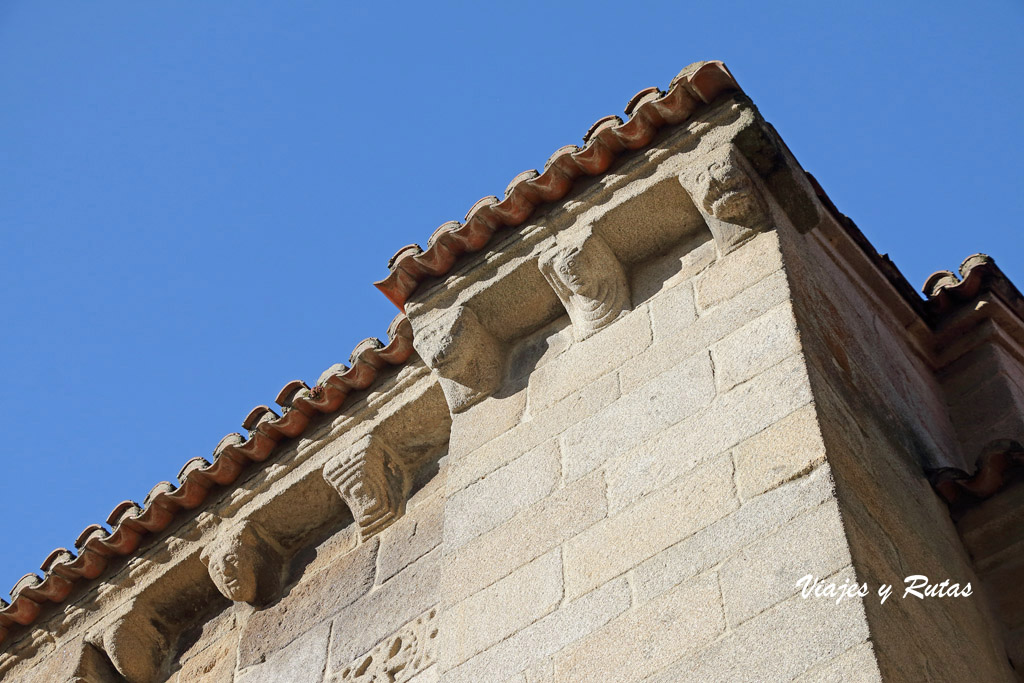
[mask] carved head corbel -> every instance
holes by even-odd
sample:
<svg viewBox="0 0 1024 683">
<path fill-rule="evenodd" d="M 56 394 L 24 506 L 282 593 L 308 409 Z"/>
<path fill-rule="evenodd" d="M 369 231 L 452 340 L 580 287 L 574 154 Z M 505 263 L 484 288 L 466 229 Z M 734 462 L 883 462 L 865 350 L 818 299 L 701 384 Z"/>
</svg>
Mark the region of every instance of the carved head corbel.
<svg viewBox="0 0 1024 683">
<path fill-rule="evenodd" d="M 457 306 L 416 331 L 413 344 L 424 363 L 437 374 L 452 413 L 462 412 L 493 393 L 500 385 L 504 375 L 505 352 L 502 343 L 487 330 L 469 306 Z"/>
<path fill-rule="evenodd" d="M 539 257 L 538 266 L 568 313 L 573 325 L 574 335 L 577 340 L 585 339 L 615 321 L 630 310 L 630 288 L 622 265 L 605 241 L 589 230 L 581 234 L 560 238 L 554 246 Z"/>
<path fill-rule="evenodd" d="M 715 239 L 720 253 L 727 253 L 756 233 L 770 229 L 772 223 L 768 205 L 759 189 L 754 170 L 738 148 L 731 143 L 718 147 L 696 159 L 679 175 L 679 180 L 703 216 Z"/>
<path fill-rule="evenodd" d="M 246 521 L 226 528 L 200 553 L 200 558 L 207 568 L 211 578 L 220 593 L 232 601 L 261 604 L 273 599 L 280 587 L 283 559 L 281 549 L 256 522 Z"/>
</svg>

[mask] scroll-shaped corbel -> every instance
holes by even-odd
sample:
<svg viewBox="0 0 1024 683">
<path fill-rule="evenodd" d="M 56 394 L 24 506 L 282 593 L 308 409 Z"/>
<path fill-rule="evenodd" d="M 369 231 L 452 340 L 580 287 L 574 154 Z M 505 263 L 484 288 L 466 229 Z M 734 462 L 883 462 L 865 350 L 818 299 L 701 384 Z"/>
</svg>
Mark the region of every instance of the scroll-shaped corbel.
<svg viewBox="0 0 1024 683">
<path fill-rule="evenodd" d="M 755 234 L 770 229 L 772 223 L 767 203 L 758 187 L 755 172 L 740 150 L 734 144 L 724 144 L 694 160 L 679 176 L 679 180 L 704 218 L 715 240 L 720 254 L 728 253 Z"/>
<path fill-rule="evenodd" d="M 457 306 L 416 331 L 413 343 L 422 360 L 437 374 L 452 414 L 461 412 L 490 395 L 500 386 L 504 373 L 505 351 L 500 341 L 485 328 L 471 308 L 464 306 Z"/>
<path fill-rule="evenodd" d="M 365 541 L 397 520 L 404 512 L 406 500 L 412 485 L 411 478 L 380 438 L 371 434 L 360 440 L 351 451 L 334 456 L 325 464 L 323 475 L 326 480 L 338 493 L 350 509 L 360 530 L 360 539 Z"/>
<path fill-rule="evenodd" d="M 630 288 L 622 265 L 605 241 L 589 230 L 580 235 L 560 239 L 553 248 L 542 254 L 538 262 L 540 270 L 561 301 L 571 320 L 575 338 L 583 340 L 615 321 L 630 310 Z"/>
<path fill-rule="evenodd" d="M 271 601 L 279 593 L 282 573 L 284 552 L 259 524 L 249 519 L 240 523 L 232 525 L 219 532 L 215 540 L 201 551 L 200 558 L 209 571 L 210 577 L 220 593 L 229 600 L 257 605 Z"/>
</svg>

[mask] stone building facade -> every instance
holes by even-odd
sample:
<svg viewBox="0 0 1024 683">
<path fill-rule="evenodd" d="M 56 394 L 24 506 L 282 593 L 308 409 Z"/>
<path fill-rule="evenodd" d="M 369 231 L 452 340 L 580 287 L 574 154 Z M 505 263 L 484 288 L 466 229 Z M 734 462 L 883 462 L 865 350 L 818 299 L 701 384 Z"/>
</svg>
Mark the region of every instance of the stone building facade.
<svg viewBox="0 0 1024 683">
<path fill-rule="evenodd" d="M 427 246 L 399 250 L 378 287 L 401 309 L 385 344 L 369 339 L 311 386 L 292 381 L 277 396 L 278 412 L 261 405 L 205 459 L 188 461 L 175 484 L 157 484 L 140 506 L 128 500 L 78 538 L 74 550 L 59 549 L 17 584 L 0 612 L 0 676 L 5 681 L 115 683 L 416 681 L 1014 681 L 1024 672 L 1024 487 L 1019 476 L 1024 436 L 1024 300 L 991 259 L 981 254 L 930 278 L 921 299 L 806 174 L 720 62 L 691 64 L 662 90 L 644 89 L 627 104 L 625 120 L 609 116 L 590 127 L 583 146 L 558 149 L 542 170 L 519 174 L 504 194 L 474 204 L 465 221 L 438 227 Z M 911 574 L 973 586 L 971 596 L 903 598 L 904 579 Z M 798 583 L 806 574 L 830 583 L 867 583 L 868 595 L 805 598 Z M 896 588 L 884 603 L 874 591 L 883 583 Z"/>
</svg>

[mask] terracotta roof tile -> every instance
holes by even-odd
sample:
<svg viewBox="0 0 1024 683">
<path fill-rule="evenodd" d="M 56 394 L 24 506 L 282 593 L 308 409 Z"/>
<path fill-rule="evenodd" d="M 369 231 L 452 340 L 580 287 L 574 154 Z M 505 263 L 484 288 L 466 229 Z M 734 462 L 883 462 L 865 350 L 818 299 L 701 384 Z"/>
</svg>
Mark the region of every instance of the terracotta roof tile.
<svg viewBox="0 0 1024 683">
<path fill-rule="evenodd" d="M 959 276 L 948 270 L 938 271 L 929 276 L 921 288 L 928 300 L 926 305 L 931 313 L 937 315 L 944 314 L 964 303 L 973 300 L 982 290 L 995 290 L 1011 305 L 1020 306 L 1024 302 L 1024 298 L 1016 287 L 996 264 L 994 259 L 985 254 L 978 253 L 967 257 L 958 268 Z"/>
<path fill-rule="evenodd" d="M 11 626 L 30 624 L 37 616 L 43 603 L 64 601 L 78 581 L 97 578 L 113 558 L 132 555 L 149 536 L 165 530 L 180 512 L 201 506 L 214 486 L 228 486 L 236 481 L 248 464 L 266 461 L 279 441 L 301 435 L 314 417 L 338 410 L 350 392 L 369 388 L 383 368 L 404 363 L 413 353 L 411 325 L 401 313 L 389 327 L 387 346 L 373 338 L 357 343 L 347 366 L 338 363 L 323 373 L 313 388 L 298 380 L 286 383 L 276 398 L 281 414 L 264 405 L 255 407 L 242 422 L 249 435 L 229 434 L 215 448 L 212 462 L 200 457 L 189 459 L 178 474 L 178 483 L 160 482 L 149 491 L 141 506 L 131 501 L 120 502 L 106 519 L 109 529 L 97 524 L 89 525 L 74 542 L 77 555 L 64 547 L 52 551 L 41 566 L 43 577 L 28 573 L 13 587 L 11 604 L 0 600 L 0 643 L 7 637 Z M 426 252 L 417 245 L 402 247 L 389 262 L 390 275 L 375 285 L 400 308 L 425 277 L 445 275 L 463 253 L 481 250 L 497 230 L 522 224 L 541 204 L 564 198 L 579 177 L 597 175 L 607 170 L 620 153 L 645 147 L 661 128 L 686 121 L 698 108 L 739 87 L 721 62 L 701 62 L 687 67 L 673 80 L 667 93 L 651 87 L 640 91 L 626 105 L 627 122 L 614 115 L 596 121 L 584 136 L 584 146 L 569 145 L 556 150 L 545 163 L 543 172 L 528 170 L 512 178 L 501 200 L 491 195 L 478 201 L 468 211 L 463 222 L 453 221 L 441 225 L 428 239 Z"/>
<path fill-rule="evenodd" d="M 44 603 L 60 603 L 71 593 L 76 582 L 97 578 L 113 559 L 134 554 L 149 536 L 166 529 L 181 511 L 194 509 L 203 503 L 214 486 L 226 486 L 235 482 L 248 464 L 262 462 L 268 458 L 279 441 L 300 435 L 317 415 L 338 411 L 350 392 L 368 388 L 384 368 L 404 364 L 413 353 L 411 327 L 404 315 L 400 313 L 389 326 L 387 346 L 376 339 L 366 339 L 357 344 L 350 358 L 350 366 L 335 364 L 323 373 L 313 389 L 298 380 L 287 383 L 277 395 L 276 403 L 283 409 L 280 415 L 266 406 L 258 406 L 246 416 L 242 426 L 249 432 L 248 438 L 236 433 L 224 437 L 214 450 L 212 462 L 200 457 L 189 459 L 178 473 L 178 485 L 161 481 L 150 490 L 141 506 L 131 501 L 124 501 L 115 506 L 106 520 L 109 530 L 98 523 L 87 526 L 73 543 L 77 554 L 65 548 L 56 548 L 41 564 L 42 576 L 31 573 L 19 579 L 11 591 L 12 602 L 0 601 L 0 644 L 6 639 L 14 625 L 30 625 L 37 617 Z"/>
<path fill-rule="evenodd" d="M 404 246 L 388 262 L 389 276 L 374 284 L 402 311 L 405 303 L 425 278 L 442 276 L 450 271 L 462 254 L 481 250 L 496 231 L 521 225 L 540 205 L 564 198 L 578 178 L 603 174 L 620 154 L 647 146 L 663 127 L 678 124 L 688 119 L 697 109 L 724 94 L 741 90 L 722 62 L 713 61 L 693 64 L 679 73 L 664 94 L 657 87 L 642 90 L 629 100 L 625 110 L 628 120 L 624 122 L 619 116 L 606 116 L 594 123 L 585 133 L 583 147 L 569 145 L 561 148 L 549 157 L 542 172 L 533 170 L 520 173 L 509 183 L 502 201 L 493 196 L 482 198 L 471 207 L 462 223 L 451 221 L 440 226 L 428 239 L 426 251 L 415 245 Z"/>
<path fill-rule="evenodd" d="M 166 529 L 179 513 L 202 505 L 212 487 L 233 485 L 248 465 L 265 461 L 280 441 L 301 435 L 316 416 L 336 412 L 351 392 L 369 388 L 384 368 L 404 364 L 413 353 L 411 326 L 402 312 L 390 324 L 387 345 L 376 339 L 365 339 L 353 349 L 348 366 L 338 363 L 325 370 L 312 388 L 297 379 L 285 385 L 275 398 L 281 414 L 264 405 L 256 406 L 242 421 L 247 437 L 235 432 L 224 437 L 214 449 L 212 462 L 198 456 L 185 463 L 178 475 L 178 483 L 160 482 L 149 491 L 141 505 L 126 500 L 114 507 L 106 521 L 109 529 L 97 524 L 88 526 L 74 543 L 77 554 L 65 548 L 54 549 L 41 564 L 42 577 L 30 573 L 18 581 L 11 592 L 12 602 L 0 601 L 0 644 L 8 637 L 12 626 L 31 624 L 45 602 L 60 603 L 71 593 L 76 582 L 97 578 L 114 558 L 133 555 L 150 536 Z M 527 170 L 513 177 L 501 199 L 491 196 L 478 200 L 468 211 L 463 222 L 450 221 L 441 225 L 428 237 L 426 251 L 414 244 L 400 248 L 388 262 L 389 275 L 375 284 L 400 310 L 424 279 L 446 275 L 463 254 L 484 248 L 496 231 L 521 225 L 542 205 L 565 198 L 579 178 L 604 174 L 620 154 L 647 146 L 663 128 L 687 121 L 697 110 L 721 96 L 741 90 L 722 62 L 698 62 L 683 69 L 672 81 L 667 92 L 651 86 L 635 94 L 625 106 L 626 121 L 617 116 L 602 117 L 585 132 L 583 146 L 567 145 L 553 152 L 541 171 Z M 890 281 L 912 302 L 921 314 L 943 312 L 953 303 L 973 297 L 981 287 L 997 283 L 1002 291 L 1021 296 L 989 258 L 976 254 L 961 267 L 962 280 L 946 270 L 933 275 L 926 284 L 927 301 L 920 300 L 885 255 L 879 255 L 850 220 L 838 212 L 813 178 L 809 178 L 821 198 L 857 243 L 880 264 Z M 939 491 L 979 488 L 972 482 L 990 479 L 983 463 L 975 477 L 947 472 L 936 480 Z"/>
</svg>

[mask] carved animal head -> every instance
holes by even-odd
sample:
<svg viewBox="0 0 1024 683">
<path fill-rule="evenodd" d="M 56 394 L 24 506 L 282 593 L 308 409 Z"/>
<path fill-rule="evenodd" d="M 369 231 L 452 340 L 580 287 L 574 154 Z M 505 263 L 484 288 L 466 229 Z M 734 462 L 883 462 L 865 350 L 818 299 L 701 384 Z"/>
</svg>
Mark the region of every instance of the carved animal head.
<svg viewBox="0 0 1024 683">
<path fill-rule="evenodd" d="M 694 198 L 707 213 L 724 222 L 751 227 L 755 224 L 759 224 L 767 211 L 759 192 L 750 178 L 746 163 L 740 157 L 740 153 L 731 146 L 726 146 L 714 151 L 703 167 L 686 174 L 690 176 L 688 184 Z"/>
</svg>

